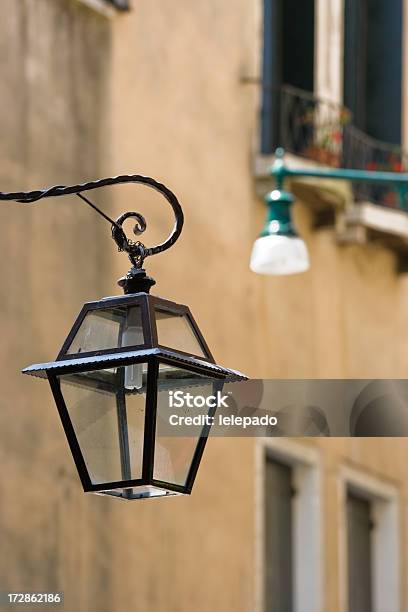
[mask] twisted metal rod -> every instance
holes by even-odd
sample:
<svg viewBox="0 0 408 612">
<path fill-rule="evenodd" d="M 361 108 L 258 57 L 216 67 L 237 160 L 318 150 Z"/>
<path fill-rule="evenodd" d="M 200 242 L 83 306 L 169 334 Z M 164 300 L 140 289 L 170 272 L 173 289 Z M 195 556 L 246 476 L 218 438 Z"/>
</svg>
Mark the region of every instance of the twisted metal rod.
<svg viewBox="0 0 408 612">
<path fill-rule="evenodd" d="M 33 204 L 44 198 L 65 196 L 75 194 L 91 207 L 101 216 L 111 224 L 112 236 L 118 247 L 119 251 L 126 251 L 135 268 L 141 268 L 146 257 L 157 254 L 166 250 L 172 246 L 180 236 L 184 222 L 184 215 L 180 204 L 174 193 L 163 184 L 150 177 L 139 175 L 120 175 L 115 177 L 111 177 L 69 186 L 58 185 L 40 190 L 13 192 L 0 192 L 0 201 L 13 201 L 25 204 Z M 134 212 L 124 213 L 115 221 L 98 208 L 89 198 L 83 196 L 82 192 L 109 186 L 128 183 L 142 184 L 159 192 L 169 203 L 173 210 L 175 218 L 175 225 L 170 235 L 164 242 L 149 248 L 139 241 L 135 242 L 127 238 L 122 226 L 124 221 L 129 218 L 133 218 L 138 221 L 133 230 L 136 235 L 144 232 L 147 226 L 145 219 L 140 213 Z"/>
</svg>

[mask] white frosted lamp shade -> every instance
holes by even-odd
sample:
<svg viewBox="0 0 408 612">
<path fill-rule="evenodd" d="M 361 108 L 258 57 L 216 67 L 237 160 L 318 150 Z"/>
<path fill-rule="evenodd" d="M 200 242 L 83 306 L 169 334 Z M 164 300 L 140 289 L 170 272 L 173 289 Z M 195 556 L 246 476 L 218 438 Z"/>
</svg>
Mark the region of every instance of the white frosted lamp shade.
<svg viewBox="0 0 408 612">
<path fill-rule="evenodd" d="M 268 235 L 259 238 L 255 241 L 251 255 L 250 268 L 253 272 L 268 275 L 286 275 L 298 273 L 306 271 L 309 267 L 309 260 L 308 251 L 305 242 L 300 238 L 296 236 Z"/>
</svg>

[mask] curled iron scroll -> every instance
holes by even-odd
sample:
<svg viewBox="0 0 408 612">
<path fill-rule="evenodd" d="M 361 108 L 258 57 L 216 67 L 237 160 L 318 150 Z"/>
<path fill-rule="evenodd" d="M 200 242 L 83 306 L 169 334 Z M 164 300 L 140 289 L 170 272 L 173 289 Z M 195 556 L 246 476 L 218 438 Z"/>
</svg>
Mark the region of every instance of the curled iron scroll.
<svg viewBox="0 0 408 612">
<path fill-rule="evenodd" d="M 139 177 L 134 182 L 145 184 L 160 192 L 170 204 L 173 210 L 175 218 L 175 225 L 170 235 L 164 242 L 152 247 L 146 247 L 141 241 L 133 241 L 128 238 L 123 229 L 123 223 L 128 219 L 135 219 L 137 222 L 134 227 L 133 231 L 135 235 L 139 235 L 145 231 L 147 226 L 146 220 L 140 213 L 132 211 L 121 215 L 112 226 L 112 236 L 118 246 L 118 250 L 127 252 L 130 260 L 136 268 L 141 268 L 146 257 L 160 253 L 171 247 L 177 240 L 181 233 L 184 221 L 184 215 L 180 204 L 175 194 L 162 184 L 148 177 Z"/>
<path fill-rule="evenodd" d="M 146 257 L 157 254 L 166 250 L 172 246 L 180 236 L 184 222 L 184 215 L 180 204 L 174 193 L 163 184 L 150 177 L 139 175 L 121 175 L 116 177 L 111 177 L 70 186 L 59 185 L 40 190 L 13 192 L 0 192 L 0 201 L 15 201 L 25 204 L 32 204 L 44 198 L 76 194 L 86 202 L 99 214 L 112 224 L 112 236 L 120 251 L 126 251 L 134 267 L 141 268 Z M 140 213 L 130 212 L 121 215 L 116 222 L 111 219 L 96 206 L 81 194 L 86 191 L 92 190 L 103 187 L 128 183 L 136 183 L 145 185 L 161 193 L 172 207 L 175 217 L 175 225 L 170 235 L 164 242 L 152 247 L 147 247 L 139 241 L 134 242 L 128 239 L 122 227 L 123 222 L 129 218 L 134 218 L 138 221 L 133 232 L 139 234 L 146 230 L 146 221 Z"/>
</svg>

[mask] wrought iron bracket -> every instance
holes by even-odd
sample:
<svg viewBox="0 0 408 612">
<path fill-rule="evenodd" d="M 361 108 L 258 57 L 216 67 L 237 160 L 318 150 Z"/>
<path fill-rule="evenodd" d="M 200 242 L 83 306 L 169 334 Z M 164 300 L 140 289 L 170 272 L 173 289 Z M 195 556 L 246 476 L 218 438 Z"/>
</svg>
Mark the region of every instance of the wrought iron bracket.
<svg viewBox="0 0 408 612">
<path fill-rule="evenodd" d="M 106 220 L 111 223 L 112 237 L 120 251 L 126 252 L 132 264 L 132 268 L 124 278 L 120 279 L 119 284 L 124 289 L 125 293 L 132 293 L 138 291 L 147 291 L 156 282 L 148 276 L 142 268 L 146 257 L 161 253 L 173 246 L 180 236 L 184 222 L 184 216 L 181 205 L 173 192 L 163 184 L 150 177 L 139 175 L 122 175 L 70 186 L 63 186 L 59 185 L 41 190 L 37 190 L 26 192 L 0 192 L 0 201 L 13 201 L 25 204 L 32 204 L 44 198 L 74 194 L 91 207 Z M 139 213 L 133 211 L 122 214 L 116 221 L 111 219 L 83 194 L 84 192 L 107 186 L 135 183 L 144 185 L 158 191 L 168 202 L 172 208 L 175 218 L 175 224 L 171 233 L 165 241 L 152 247 L 146 247 L 141 241 L 134 241 L 128 238 L 123 228 L 123 223 L 129 218 L 137 220 L 133 230 L 135 235 L 139 235 L 145 231 L 147 226 L 145 218 Z"/>
</svg>

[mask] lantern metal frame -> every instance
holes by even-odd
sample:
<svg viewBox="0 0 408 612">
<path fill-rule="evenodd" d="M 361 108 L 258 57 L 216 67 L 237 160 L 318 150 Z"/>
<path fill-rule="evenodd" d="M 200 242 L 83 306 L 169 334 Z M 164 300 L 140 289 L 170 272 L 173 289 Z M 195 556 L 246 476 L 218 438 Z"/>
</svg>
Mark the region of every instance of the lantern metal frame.
<svg viewBox="0 0 408 612">
<path fill-rule="evenodd" d="M 122 297 L 106 298 L 102 300 L 85 304 L 66 339 L 56 361 L 42 364 L 35 364 L 24 369 L 23 373 L 42 378 L 48 379 L 59 414 L 82 485 L 85 492 L 99 492 L 109 495 L 131 499 L 151 496 L 147 494 L 138 495 L 126 490 L 136 487 L 150 486 L 162 489 L 168 494 L 190 494 L 192 489 L 211 427 L 205 424 L 201 431 L 184 486 L 153 478 L 156 429 L 157 403 L 157 389 L 160 364 L 179 366 L 191 372 L 201 375 L 206 382 L 210 379 L 216 390 L 222 390 L 222 383 L 243 380 L 247 377 L 236 371 L 221 367 L 215 363 L 206 343 L 188 307 L 142 293 Z M 65 375 L 93 371 L 134 364 L 147 364 L 146 405 L 144 426 L 142 478 L 104 482 L 98 485 L 92 482 L 58 379 L 59 375 Z M 144 345 L 107 349 L 77 354 L 67 355 L 66 352 L 88 313 L 96 310 L 120 305 L 135 306 L 141 304 L 148 307 L 148 313 L 142 306 L 143 330 L 151 329 L 151 336 Z M 187 315 L 197 339 L 207 354 L 207 358 L 169 348 L 158 344 L 156 325 L 152 311 L 156 305 L 182 315 Z M 213 416 L 215 409 L 209 409 L 209 416 Z M 118 493 L 115 489 L 124 489 L 123 494 Z M 126 425 L 122 421 L 120 429 Z"/>
<path fill-rule="evenodd" d="M 40 191 L 5 193 L 0 193 L 0 200 L 13 200 L 29 204 L 45 197 L 75 194 L 104 218 L 111 223 L 112 236 L 119 250 L 126 252 L 132 264 L 131 270 L 117 282 L 126 294 L 85 303 L 61 348 L 55 361 L 31 365 L 23 370 L 24 374 L 48 379 L 64 430 L 84 491 L 97 493 L 127 499 L 191 493 L 210 430 L 211 425 L 204 425 L 201 429 L 189 463 L 184 484 L 155 479 L 155 449 L 160 365 L 174 366 L 182 371 L 200 375 L 207 385 L 210 381 L 214 390 L 221 390 L 224 382 L 245 380 L 246 376 L 237 371 L 221 367 L 215 363 L 213 356 L 197 324 L 188 307 L 148 294 L 155 281 L 145 273 L 143 264 L 146 257 L 163 252 L 174 244 L 181 234 L 184 218 L 182 209 L 175 195 L 167 187 L 151 178 L 138 175 L 123 175 L 118 177 L 105 179 L 68 187 L 58 186 Z M 98 482 L 93 481 L 61 388 L 60 376 L 83 373 L 87 373 L 116 368 L 115 377 L 123 374 L 121 368 L 136 364 L 147 364 L 141 471 L 141 477 L 131 479 L 131 468 L 129 462 L 129 443 L 125 399 L 128 392 L 124 385 L 124 381 L 109 383 L 109 391 L 115 394 L 118 428 L 121 480 Z M 143 184 L 160 192 L 172 207 L 176 223 L 169 237 L 161 244 L 148 248 L 142 242 L 129 240 L 123 229 L 123 223 L 130 218 L 137 221 L 133 231 L 137 236 L 146 230 L 146 221 L 141 214 L 133 211 L 125 213 L 114 222 L 81 192 L 91 189 L 128 182 Z M 69 349 L 87 315 L 100 310 L 124 309 L 140 306 L 141 326 L 143 333 L 143 343 L 132 345 L 68 353 Z M 161 344 L 156 323 L 156 313 L 164 312 L 185 318 L 202 354 L 191 353 Z M 213 416 L 216 408 L 209 408 L 208 417 Z M 168 384 L 172 384 L 178 379 L 173 379 Z M 99 388 L 96 380 L 95 389 Z"/>
<path fill-rule="evenodd" d="M 214 363 L 214 359 L 206 342 L 190 310 L 187 306 L 176 303 L 144 292 L 122 296 L 116 296 L 96 301 L 85 303 L 65 341 L 64 342 L 58 355 L 56 360 L 71 359 L 75 358 L 75 354 L 67 354 L 67 351 L 87 314 L 94 311 L 110 308 L 124 306 L 140 306 L 143 326 L 145 333 L 145 344 L 133 347 L 138 350 L 145 348 L 158 348 L 171 349 L 171 347 L 164 346 L 159 343 L 157 328 L 153 314 L 155 309 L 166 311 L 170 313 L 186 316 L 193 332 L 198 342 L 207 356 L 205 360 Z M 123 348 L 114 348 L 82 353 L 80 354 L 88 356 L 117 353 L 123 352 Z M 196 356 L 192 353 L 189 353 L 177 350 L 177 352 L 192 357 Z"/>
<path fill-rule="evenodd" d="M 137 358 L 131 352 L 127 358 L 119 357 L 108 360 L 95 356 L 93 363 L 85 362 L 93 371 L 119 365 L 123 366 L 136 363 L 147 363 L 148 368 L 147 375 L 146 402 L 143 443 L 143 453 L 142 478 L 120 480 L 94 484 L 91 479 L 59 384 L 57 372 L 67 374 L 84 371 L 80 364 L 68 366 L 62 366 L 61 370 L 57 368 L 47 371 L 47 376 L 65 433 L 83 488 L 85 492 L 100 492 L 104 494 L 131 499 L 150 497 L 150 494 L 134 494 L 126 489 L 151 486 L 162 490 L 169 494 L 190 494 L 193 486 L 210 431 L 210 425 L 204 425 L 199 436 L 184 486 L 175 483 L 162 481 L 154 478 L 154 457 L 156 437 L 157 399 L 157 383 L 160 364 L 175 365 L 188 365 L 188 370 L 207 377 L 210 372 L 215 386 L 219 382 L 245 379 L 240 374 L 231 371 L 227 373 L 224 369 L 217 366 L 201 366 L 197 364 L 197 360 L 181 359 L 173 352 L 153 349 L 138 352 Z M 211 408 L 208 416 L 213 416 L 216 408 Z M 117 489 L 123 489 L 123 494 L 118 493 Z"/>
</svg>

